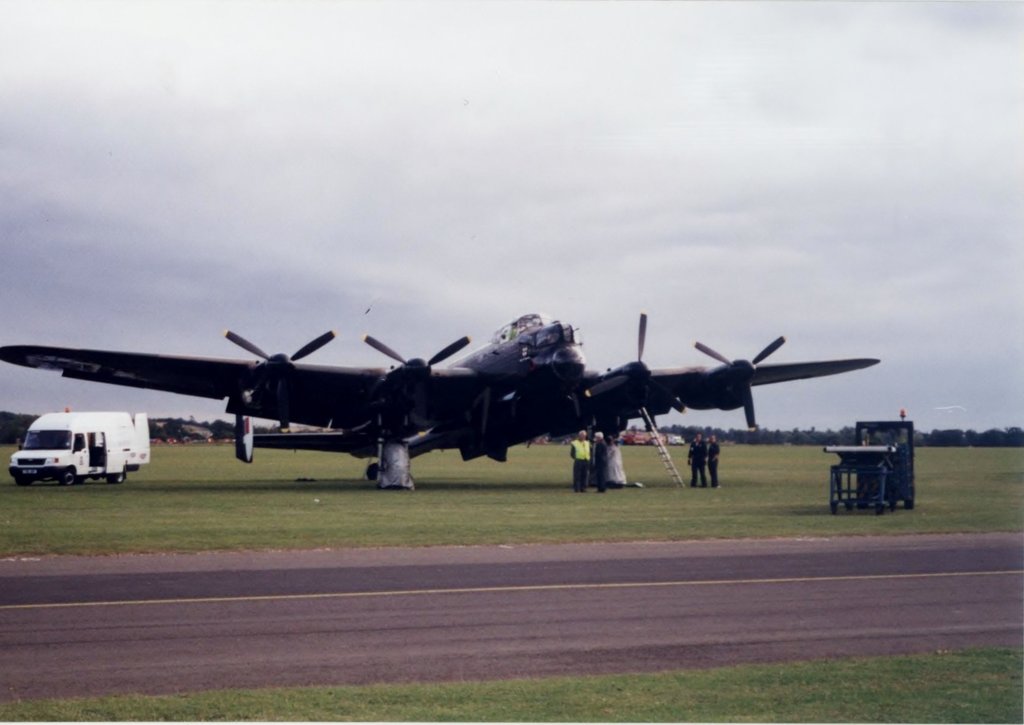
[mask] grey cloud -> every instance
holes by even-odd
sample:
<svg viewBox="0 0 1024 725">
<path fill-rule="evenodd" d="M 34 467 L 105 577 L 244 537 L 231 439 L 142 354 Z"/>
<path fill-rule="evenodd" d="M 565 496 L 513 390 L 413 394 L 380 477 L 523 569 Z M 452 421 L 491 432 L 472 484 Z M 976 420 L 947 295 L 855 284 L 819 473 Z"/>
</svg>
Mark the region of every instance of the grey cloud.
<svg viewBox="0 0 1024 725">
<path fill-rule="evenodd" d="M 978 363 L 1022 352 L 1022 300 L 1012 271 L 1020 267 L 1024 95 L 1014 75 L 1024 11 L 1008 5 L 927 3 L 401 4 L 325 3 L 17 3 L 0 33 L 0 159 L 0 223 L 6 268 L 44 272 L 10 278 L 1 293 L 9 317 L 1 343 L 30 342 L 235 356 L 218 332 L 228 326 L 268 348 L 290 350 L 327 328 L 339 327 L 343 337 L 317 355 L 340 365 L 380 362 L 357 338 L 366 331 L 413 355 L 431 351 L 466 332 L 479 340 L 519 313 L 540 308 L 583 327 L 589 360 L 599 368 L 634 358 L 637 313 L 650 312 L 649 363 L 662 366 L 708 363 L 691 345 L 696 337 L 732 356 L 750 356 L 779 333 L 791 338 L 775 359 L 878 355 L 886 363 L 852 375 L 757 391 L 760 416 L 765 426 L 835 426 L 934 398 L 974 400 L 964 426 L 1019 425 L 1020 374 L 998 381 L 977 380 Z M 44 408 L 67 382 L 12 368 L 0 371 L 0 407 Z M 694 413 L 686 421 L 739 425 L 736 414 Z M 89 400 L 136 394 L 102 387 Z M 928 413 L 919 424 L 929 427 L 946 421 Z"/>
</svg>

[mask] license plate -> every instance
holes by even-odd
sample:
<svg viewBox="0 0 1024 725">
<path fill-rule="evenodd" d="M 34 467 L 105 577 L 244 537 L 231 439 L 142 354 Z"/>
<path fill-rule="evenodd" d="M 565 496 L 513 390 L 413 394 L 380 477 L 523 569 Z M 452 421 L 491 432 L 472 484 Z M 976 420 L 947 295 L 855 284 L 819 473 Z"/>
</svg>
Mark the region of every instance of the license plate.
<svg viewBox="0 0 1024 725">
<path fill-rule="evenodd" d="M 25 468 L 27 469 L 22 469 L 22 473 L 28 474 L 32 474 L 33 475 L 38 473 L 38 469 L 31 469 Z"/>
</svg>

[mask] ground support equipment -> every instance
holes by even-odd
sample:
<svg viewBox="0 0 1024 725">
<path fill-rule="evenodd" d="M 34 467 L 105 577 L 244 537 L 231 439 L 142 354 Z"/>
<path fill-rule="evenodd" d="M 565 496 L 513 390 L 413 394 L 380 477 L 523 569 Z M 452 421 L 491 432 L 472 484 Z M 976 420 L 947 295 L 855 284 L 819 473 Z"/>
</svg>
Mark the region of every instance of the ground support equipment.
<svg viewBox="0 0 1024 725">
<path fill-rule="evenodd" d="M 873 508 L 877 514 L 882 514 L 887 506 L 893 511 L 899 498 L 899 488 L 893 476 L 892 457 L 896 452 L 895 446 L 828 446 L 823 450 L 840 455 L 840 463 L 832 466 L 830 473 L 830 510 L 835 515 L 841 503 L 848 510 Z"/>
<path fill-rule="evenodd" d="M 840 462 L 830 468 L 829 501 L 832 514 L 836 514 L 841 504 L 848 510 L 873 508 L 877 514 L 882 514 L 887 506 L 891 512 L 902 499 L 905 510 L 914 509 L 915 487 L 914 479 L 913 424 L 910 420 L 857 422 L 855 431 L 857 446 L 826 446 L 824 451 L 840 455 Z"/>
</svg>

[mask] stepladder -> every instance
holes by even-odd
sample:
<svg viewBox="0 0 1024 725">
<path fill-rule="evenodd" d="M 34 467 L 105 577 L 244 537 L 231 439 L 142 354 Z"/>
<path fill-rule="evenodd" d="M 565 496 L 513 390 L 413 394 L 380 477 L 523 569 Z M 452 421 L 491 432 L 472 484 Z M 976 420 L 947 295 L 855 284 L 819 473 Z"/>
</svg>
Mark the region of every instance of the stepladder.
<svg viewBox="0 0 1024 725">
<path fill-rule="evenodd" d="M 670 477 L 677 486 L 683 487 L 683 481 L 672 459 L 668 449 L 659 432 L 655 424 L 653 419 L 645 408 L 641 408 L 641 413 L 647 429 L 651 434 L 652 439 L 664 466 L 668 472 Z"/>
</svg>

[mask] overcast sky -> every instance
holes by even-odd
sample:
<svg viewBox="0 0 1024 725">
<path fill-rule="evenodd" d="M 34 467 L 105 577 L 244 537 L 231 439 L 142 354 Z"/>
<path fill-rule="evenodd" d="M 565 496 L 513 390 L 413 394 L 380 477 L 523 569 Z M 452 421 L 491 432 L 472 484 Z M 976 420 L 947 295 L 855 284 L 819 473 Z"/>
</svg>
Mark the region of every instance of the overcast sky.
<svg viewBox="0 0 1024 725">
<path fill-rule="evenodd" d="M 329 328 L 340 336 L 308 361 L 349 366 L 389 362 L 359 340 L 367 331 L 408 356 L 429 356 L 464 333 L 483 344 L 495 328 L 525 312 L 544 311 L 581 329 L 590 368 L 601 369 L 635 359 L 638 314 L 650 314 L 645 360 L 652 367 L 716 364 L 692 347 L 698 339 L 732 358 L 750 358 L 780 333 L 789 338 L 771 362 L 878 356 L 881 365 L 846 375 L 754 389 L 759 422 L 767 428 L 840 427 L 861 419 L 893 418 L 903 406 L 920 429 L 1024 426 L 1024 5 L 1013 3 L 687 3 L 53 2 L 0 0 L 0 231 L 3 259 L 1 344 L 37 344 L 247 358 L 220 335 L 228 327 L 269 350 L 291 352 Z M 63 408 L 147 410 L 151 415 L 222 416 L 223 403 L 59 379 L 56 374 L 1 365 L 0 410 L 34 413 Z M 691 412 L 662 421 L 743 428 L 743 412 Z"/>
</svg>

